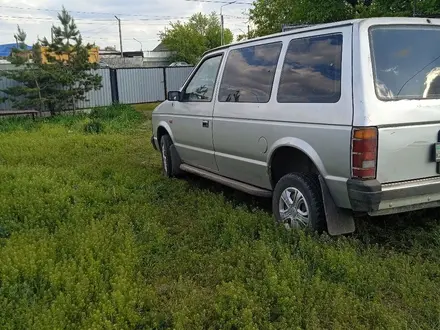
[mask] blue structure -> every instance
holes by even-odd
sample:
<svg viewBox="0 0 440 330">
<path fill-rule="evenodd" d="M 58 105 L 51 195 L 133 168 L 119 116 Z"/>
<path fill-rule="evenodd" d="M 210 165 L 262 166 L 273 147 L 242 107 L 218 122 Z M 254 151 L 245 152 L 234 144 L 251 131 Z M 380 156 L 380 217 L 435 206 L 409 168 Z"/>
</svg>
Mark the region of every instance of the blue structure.
<svg viewBox="0 0 440 330">
<path fill-rule="evenodd" d="M 0 45 L 0 57 L 6 57 L 10 55 L 13 48 L 16 48 L 16 43 L 12 43 L 10 44 L 4 44 Z M 28 50 L 32 49 L 32 47 L 30 46 L 26 46 Z"/>
</svg>

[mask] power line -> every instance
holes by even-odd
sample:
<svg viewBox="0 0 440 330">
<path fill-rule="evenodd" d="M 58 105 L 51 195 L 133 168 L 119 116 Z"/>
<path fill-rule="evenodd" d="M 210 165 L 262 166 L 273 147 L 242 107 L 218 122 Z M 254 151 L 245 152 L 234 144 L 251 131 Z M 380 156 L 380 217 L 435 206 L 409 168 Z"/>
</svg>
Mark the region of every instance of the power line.
<svg viewBox="0 0 440 330">
<path fill-rule="evenodd" d="M 240 16 L 226 15 L 224 14 L 223 16 L 234 19 L 238 19 L 240 20 L 249 18 L 244 16 Z"/>
<path fill-rule="evenodd" d="M 124 22 L 143 21 L 164 21 L 176 19 L 188 19 L 191 17 L 185 16 L 165 16 L 161 18 L 140 18 L 132 20 L 123 20 Z M 106 19 L 99 19 L 101 20 L 96 20 L 94 21 L 103 22 L 111 22 L 114 20 Z M 77 22 L 80 22 L 84 20 L 89 20 L 93 18 L 83 19 L 75 19 L 77 18 L 73 19 Z"/>
<path fill-rule="evenodd" d="M 10 20 L 13 19 L 18 19 L 28 21 L 33 21 L 37 20 L 43 22 L 52 22 L 56 21 L 55 19 L 48 17 L 49 18 L 36 17 L 18 16 L 14 16 L 0 15 L 0 19 Z M 112 23 L 108 23 L 90 22 L 79 22 L 77 23 L 84 24 L 94 24 L 105 25 L 109 25 Z"/>
<path fill-rule="evenodd" d="M 139 18 L 135 20 L 144 21 L 158 21 L 176 19 L 186 19 L 191 18 L 188 16 L 155 16 L 148 18 Z M 49 17 L 37 17 L 25 16 L 5 15 L 0 15 L 0 17 L 5 18 L 9 17 L 14 18 L 20 18 L 41 19 L 48 19 L 52 20 L 57 18 Z M 103 22 L 111 22 L 114 20 L 108 19 L 100 19 L 94 21 Z M 74 18 L 75 21 L 78 22 L 85 20 L 89 20 L 93 18 L 88 18 L 82 19 Z"/>
<path fill-rule="evenodd" d="M 250 2 L 244 2 L 238 1 L 231 3 L 231 1 L 217 0 L 186 0 L 184 1 L 197 2 L 215 3 L 230 4 L 242 4 L 251 5 L 254 3 Z"/>
<path fill-rule="evenodd" d="M 40 21 L 53 22 L 58 21 L 58 19 L 51 17 L 40 17 L 24 16 L 4 15 L 0 15 L 0 19 L 11 19 L 32 20 L 36 20 Z M 151 18 L 131 20 L 123 20 L 124 24 L 128 24 L 150 21 L 163 21 L 179 19 L 187 19 L 191 18 L 187 16 L 176 17 L 170 16 L 169 18 L 165 18 L 161 19 L 157 18 Z M 112 20 L 97 20 L 89 21 L 92 19 L 75 19 L 75 22 L 79 24 L 88 24 L 109 25 L 113 25 Z M 247 18 L 245 17 L 235 16 L 229 15 L 224 15 L 230 18 L 239 20 Z M 149 23 L 145 25 L 162 25 L 167 23 Z M 146 23 L 141 23 L 144 24 Z"/>
<path fill-rule="evenodd" d="M 84 11 L 72 11 L 68 10 L 69 13 L 85 14 L 100 15 L 114 15 L 125 16 L 146 17 L 156 17 L 160 18 L 160 17 L 164 18 L 171 17 L 173 16 L 148 15 L 139 14 L 117 13 L 102 12 Z M 0 5 L 0 8 L 5 8 L 23 10 L 32 10 L 41 11 L 56 12 L 60 12 L 60 10 L 56 9 L 43 8 L 31 7 L 20 7 L 12 6 Z"/>
<path fill-rule="evenodd" d="M 118 36 L 112 37 L 101 37 L 85 36 L 81 36 L 85 39 L 89 39 L 104 40 L 119 40 L 119 38 Z M 159 38 L 152 38 L 148 39 L 140 39 L 143 41 L 156 41 L 161 39 Z M 122 40 L 127 41 L 131 41 L 134 39 L 130 38 L 124 38 Z"/>
<path fill-rule="evenodd" d="M 33 21 L 37 20 L 43 22 L 55 22 L 59 21 L 55 18 L 49 17 L 38 17 L 22 16 L 4 15 L 0 15 L 0 19 L 6 19 L 4 20 L 14 19 L 27 20 Z M 81 24 L 86 24 L 107 25 L 113 25 L 112 20 L 100 20 L 88 21 L 92 19 L 75 19 L 75 22 L 80 25 Z M 135 23 L 145 25 L 163 25 L 167 23 L 142 23 L 148 21 L 163 21 L 167 19 L 139 19 L 137 20 L 124 20 L 125 25 L 130 25 Z M 187 19 L 190 17 L 179 17 L 182 19 Z M 180 18 L 173 18 L 178 19 Z M 168 19 L 174 19 L 170 18 Z"/>
</svg>

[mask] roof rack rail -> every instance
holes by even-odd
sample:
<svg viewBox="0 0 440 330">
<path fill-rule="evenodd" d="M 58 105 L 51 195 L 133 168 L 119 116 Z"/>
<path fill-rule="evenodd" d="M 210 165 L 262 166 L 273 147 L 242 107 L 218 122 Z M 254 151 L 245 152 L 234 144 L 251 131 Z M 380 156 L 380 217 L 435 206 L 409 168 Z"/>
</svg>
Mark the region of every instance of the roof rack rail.
<svg viewBox="0 0 440 330">
<path fill-rule="evenodd" d="M 282 32 L 288 31 L 296 29 L 308 27 L 317 25 L 319 24 L 283 24 L 282 27 Z"/>
</svg>

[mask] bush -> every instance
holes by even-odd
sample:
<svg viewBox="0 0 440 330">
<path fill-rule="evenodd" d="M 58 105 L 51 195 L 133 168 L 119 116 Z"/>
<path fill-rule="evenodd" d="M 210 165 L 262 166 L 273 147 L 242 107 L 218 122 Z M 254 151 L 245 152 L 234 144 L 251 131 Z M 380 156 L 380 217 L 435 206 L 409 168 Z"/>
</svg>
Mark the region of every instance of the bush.
<svg viewBox="0 0 440 330">
<path fill-rule="evenodd" d="M 87 122 L 84 126 L 84 132 L 87 133 L 94 133 L 98 134 L 102 132 L 103 130 L 103 125 L 100 121 L 96 120 L 91 120 L 93 121 Z"/>
<path fill-rule="evenodd" d="M 85 133 L 90 133 L 99 134 L 105 131 L 112 132 L 127 132 L 134 128 L 147 119 L 144 115 L 129 105 L 121 105 L 117 104 L 111 106 L 92 109 L 89 115 L 85 113 L 77 113 L 73 115 L 63 113 L 50 117 L 38 117 L 35 121 L 28 117 L 13 117 L 0 119 L 0 132 L 9 132 L 17 130 L 32 131 L 39 129 L 45 125 L 56 124 L 60 127 L 64 127 L 69 129 L 69 131 L 81 131 Z"/>
<path fill-rule="evenodd" d="M 0 133 L 3 132 L 8 132 L 16 130 L 21 130 L 30 131 L 35 129 L 39 127 L 39 120 L 35 121 L 28 117 L 2 117 L 4 118 L 0 118 Z"/>
<path fill-rule="evenodd" d="M 141 119 L 142 115 L 138 112 L 130 105 L 119 104 L 115 104 L 107 107 L 101 107 L 92 109 L 90 117 L 96 119 L 109 120 L 107 121 L 114 120 L 135 121 Z"/>
</svg>

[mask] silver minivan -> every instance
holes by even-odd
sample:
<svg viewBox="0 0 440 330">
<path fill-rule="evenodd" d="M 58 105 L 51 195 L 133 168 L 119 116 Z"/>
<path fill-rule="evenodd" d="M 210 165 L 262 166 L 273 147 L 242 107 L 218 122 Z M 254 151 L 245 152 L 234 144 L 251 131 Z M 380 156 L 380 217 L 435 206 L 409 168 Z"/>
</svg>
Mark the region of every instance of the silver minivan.
<svg viewBox="0 0 440 330">
<path fill-rule="evenodd" d="M 274 217 L 287 227 L 305 227 L 314 230 L 326 229 L 333 235 L 354 232 L 353 213 L 362 213 L 374 216 L 440 206 L 440 20 L 424 18 L 371 18 L 311 26 L 225 46 L 207 52 L 179 91 L 169 91 L 168 100 L 156 107 L 152 117 L 153 129 L 152 144 L 162 153 L 163 172 L 167 177 L 178 176 L 182 171 L 198 175 L 257 196 L 272 197 Z"/>
</svg>

